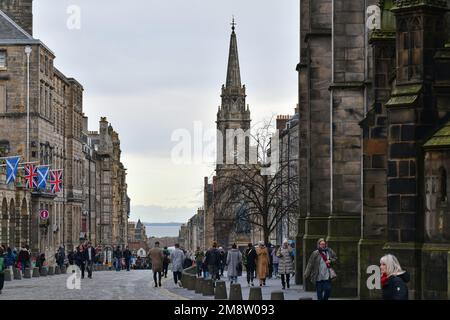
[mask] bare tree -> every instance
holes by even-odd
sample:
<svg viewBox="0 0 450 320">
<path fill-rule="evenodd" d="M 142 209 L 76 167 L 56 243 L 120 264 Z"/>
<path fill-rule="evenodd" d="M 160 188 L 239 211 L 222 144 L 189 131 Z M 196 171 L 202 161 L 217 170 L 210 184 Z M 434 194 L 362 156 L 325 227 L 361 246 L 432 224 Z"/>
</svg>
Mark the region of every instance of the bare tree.
<svg viewBox="0 0 450 320">
<path fill-rule="evenodd" d="M 228 216 L 222 217 L 222 221 L 226 220 L 237 226 L 243 223 L 247 223 L 262 230 L 265 243 L 269 242 L 270 234 L 277 228 L 284 218 L 298 214 L 298 177 L 297 170 L 291 170 L 297 164 L 297 160 L 288 160 L 279 162 L 276 170 L 270 174 L 266 174 L 268 168 L 280 159 L 270 159 L 275 146 L 271 144 L 272 130 L 269 122 L 264 124 L 252 137 L 257 146 L 258 164 L 234 164 L 230 171 L 217 177 L 217 191 L 215 199 L 216 212 L 228 212 Z M 294 197 L 285 199 L 286 190 Z M 233 214 L 238 210 L 240 215 Z M 239 210 L 243 206 L 244 210 Z"/>
</svg>

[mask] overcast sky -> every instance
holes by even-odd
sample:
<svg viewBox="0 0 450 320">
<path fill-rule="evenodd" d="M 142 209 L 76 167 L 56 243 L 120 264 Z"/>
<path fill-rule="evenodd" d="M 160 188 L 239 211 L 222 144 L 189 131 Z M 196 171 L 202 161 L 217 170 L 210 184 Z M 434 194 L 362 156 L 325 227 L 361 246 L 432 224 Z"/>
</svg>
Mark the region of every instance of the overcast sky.
<svg viewBox="0 0 450 320">
<path fill-rule="evenodd" d="M 225 83 L 232 14 L 236 17 L 238 43 L 242 80 L 246 87 L 253 123 L 269 118 L 275 114 L 292 114 L 297 101 L 297 74 L 295 70 L 299 54 L 298 31 L 299 19 L 298 0 L 113 0 L 34 0 L 34 37 L 43 41 L 56 55 L 55 65 L 67 76 L 75 78 L 84 85 L 84 112 L 89 118 L 89 130 L 97 130 L 100 116 L 106 116 L 120 136 L 124 164 L 128 169 L 128 188 L 132 204 L 131 219 L 152 222 L 186 222 L 202 204 L 203 177 L 213 175 L 214 164 L 206 161 L 194 164 L 176 165 L 171 158 L 171 153 L 177 142 L 170 140 L 174 131 L 183 128 L 194 134 L 194 121 L 199 121 L 204 129 L 214 129 L 221 86 Z M 66 13 L 73 4 L 81 10 L 80 30 L 67 28 L 67 23 L 73 15 Z"/>
</svg>

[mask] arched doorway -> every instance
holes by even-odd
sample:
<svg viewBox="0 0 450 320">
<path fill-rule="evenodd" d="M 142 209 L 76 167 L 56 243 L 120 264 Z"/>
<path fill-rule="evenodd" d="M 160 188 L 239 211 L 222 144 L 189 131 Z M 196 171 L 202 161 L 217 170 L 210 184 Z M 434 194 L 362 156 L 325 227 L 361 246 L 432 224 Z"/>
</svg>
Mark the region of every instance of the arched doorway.
<svg viewBox="0 0 450 320">
<path fill-rule="evenodd" d="M 18 238 L 19 240 L 17 241 L 19 246 L 23 245 L 28 244 L 29 234 L 29 225 L 30 221 L 28 211 L 27 199 L 26 201 L 25 197 L 22 201 L 21 211 L 20 218 L 20 230 Z"/>
<path fill-rule="evenodd" d="M 7 200 L 4 198 L 2 202 L 0 220 L 0 244 L 1 244 L 6 247 L 8 243 L 8 209 Z"/>
<path fill-rule="evenodd" d="M 8 246 L 12 247 L 13 248 L 15 244 L 16 241 L 15 240 L 16 232 L 15 234 L 16 224 L 16 214 L 15 203 L 13 199 L 11 199 L 9 209 L 9 237 Z"/>
</svg>

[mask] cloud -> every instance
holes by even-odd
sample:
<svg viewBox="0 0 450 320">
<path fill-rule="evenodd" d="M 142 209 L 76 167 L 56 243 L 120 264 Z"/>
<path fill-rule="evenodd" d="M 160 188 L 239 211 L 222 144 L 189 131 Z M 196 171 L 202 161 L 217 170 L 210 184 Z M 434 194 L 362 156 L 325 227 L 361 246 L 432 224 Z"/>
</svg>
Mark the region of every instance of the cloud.
<svg viewBox="0 0 450 320">
<path fill-rule="evenodd" d="M 184 223 L 191 217 L 196 214 L 196 209 L 188 207 L 165 207 L 153 205 L 148 206 L 132 206 L 131 211 L 131 215 L 130 219 L 133 221 L 137 221 L 139 218 L 142 222 L 149 223 L 167 223 L 171 222 L 176 223 Z"/>
</svg>

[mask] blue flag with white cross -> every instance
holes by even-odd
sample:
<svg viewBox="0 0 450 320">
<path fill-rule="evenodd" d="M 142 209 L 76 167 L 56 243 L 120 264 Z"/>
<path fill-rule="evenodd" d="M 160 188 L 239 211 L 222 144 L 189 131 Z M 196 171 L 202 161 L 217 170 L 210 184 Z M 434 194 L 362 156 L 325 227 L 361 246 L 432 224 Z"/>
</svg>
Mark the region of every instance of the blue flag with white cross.
<svg viewBox="0 0 450 320">
<path fill-rule="evenodd" d="M 49 167 L 47 166 L 41 166 L 37 168 L 38 178 L 37 189 L 41 190 L 46 189 L 47 182 L 49 174 Z"/>
<path fill-rule="evenodd" d="M 7 171 L 7 175 L 6 184 L 14 183 L 16 179 L 18 167 L 20 159 L 20 157 L 13 157 L 11 158 L 7 158 L 6 161 Z"/>
</svg>

